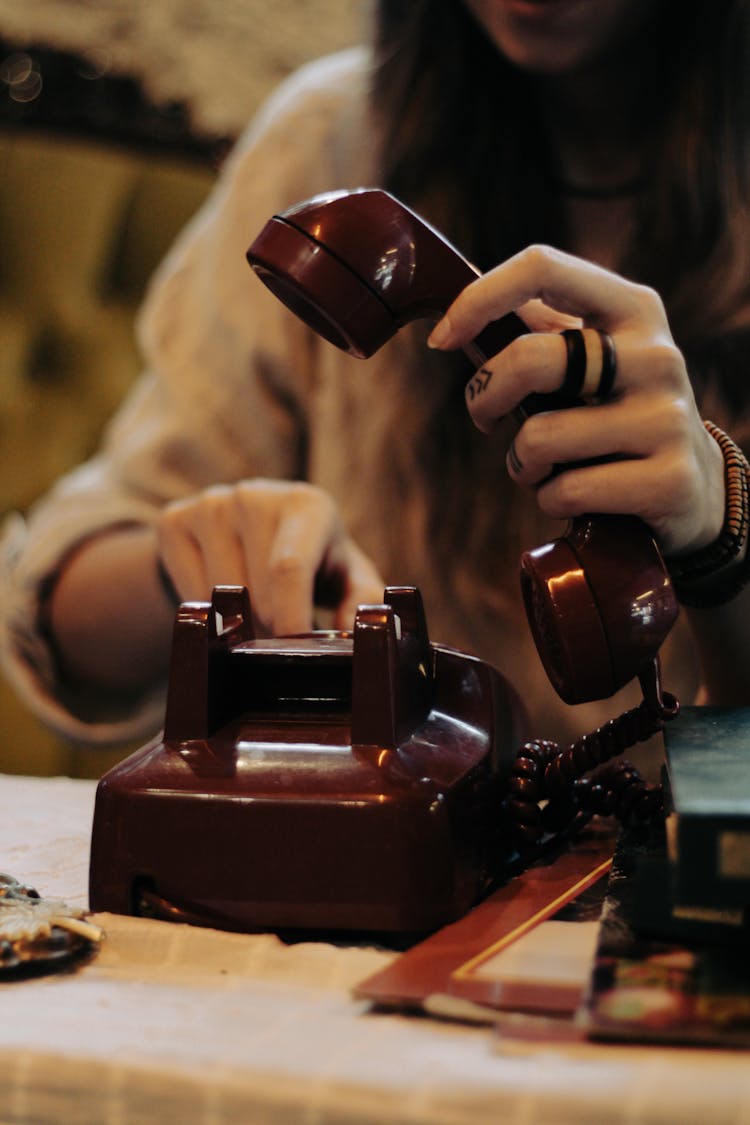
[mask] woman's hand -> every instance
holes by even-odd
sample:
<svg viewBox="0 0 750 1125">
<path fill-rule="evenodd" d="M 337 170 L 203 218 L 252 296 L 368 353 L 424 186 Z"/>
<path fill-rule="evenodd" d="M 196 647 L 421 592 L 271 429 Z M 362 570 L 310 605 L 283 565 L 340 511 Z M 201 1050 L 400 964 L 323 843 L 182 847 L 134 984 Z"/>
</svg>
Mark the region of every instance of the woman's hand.
<svg viewBox="0 0 750 1125">
<path fill-rule="evenodd" d="M 332 499 L 323 490 L 305 483 L 258 479 L 211 487 L 196 496 L 169 504 L 161 514 L 157 528 L 160 559 L 182 600 L 206 600 L 215 585 L 235 584 L 248 586 L 256 621 L 263 633 L 276 635 L 306 632 L 312 628 L 314 604 L 335 609 L 335 626 L 350 629 L 358 604 L 382 602 L 384 584 L 372 563 L 346 534 Z"/>
<path fill-rule="evenodd" d="M 612 337 L 616 351 L 616 375 L 611 397 L 602 403 L 535 414 L 525 419 L 506 458 L 509 474 L 520 484 L 536 490 L 539 506 L 551 516 L 565 518 L 587 512 L 626 513 L 640 516 L 651 526 L 665 555 L 694 551 L 716 539 L 722 528 L 725 507 L 723 458 L 716 442 L 705 431 L 695 403 L 684 360 L 672 339 L 662 302 L 652 290 L 582 260 L 544 246 L 530 247 L 467 286 L 429 337 L 432 346 L 450 350 L 471 341 L 490 321 L 516 310 L 532 330 L 490 359 L 467 387 L 467 407 L 478 428 L 489 432 L 499 418 L 512 412 L 529 393 L 559 391 L 566 371 L 567 349 L 561 330 L 575 325 L 602 330 Z M 608 460 L 582 466 L 575 463 L 604 458 Z M 550 477 L 553 468 L 572 464 Z"/>
</svg>

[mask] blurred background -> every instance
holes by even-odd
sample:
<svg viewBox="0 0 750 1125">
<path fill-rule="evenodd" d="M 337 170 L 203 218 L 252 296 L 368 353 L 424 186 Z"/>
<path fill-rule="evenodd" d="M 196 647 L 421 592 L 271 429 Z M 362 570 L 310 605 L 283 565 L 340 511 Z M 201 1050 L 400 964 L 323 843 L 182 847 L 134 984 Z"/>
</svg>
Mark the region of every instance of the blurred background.
<svg viewBox="0 0 750 1125">
<path fill-rule="evenodd" d="M 24 510 L 66 469 L 80 462 L 96 447 L 102 427 L 139 371 L 132 322 L 149 277 L 175 236 L 211 188 L 224 155 L 267 93 L 302 61 L 360 42 L 370 9 L 367 0 L 69 0 L 0 0 L 0 391 L 0 519 L 11 510 Z M 70 743 L 45 730 L 26 710 L 7 683 L 0 678 L 0 772 L 97 776 L 133 746 L 93 750 Z"/>
</svg>

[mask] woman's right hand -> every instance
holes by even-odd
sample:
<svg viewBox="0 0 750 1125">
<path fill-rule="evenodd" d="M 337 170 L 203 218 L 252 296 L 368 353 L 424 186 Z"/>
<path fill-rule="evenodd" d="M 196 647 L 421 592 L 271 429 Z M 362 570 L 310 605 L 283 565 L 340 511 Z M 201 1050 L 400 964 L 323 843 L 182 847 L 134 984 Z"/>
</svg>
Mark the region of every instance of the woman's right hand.
<svg viewBox="0 0 750 1125">
<path fill-rule="evenodd" d="M 169 503 L 160 515 L 157 526 L 159 557 L 181 600 L 209 600 L 215 585 L 244 585 L 249 589 L 257 630 L 266 635 L 283 635 L 310 631 L 314 624 L 314 606 L 333 608 L 336 628 L 351 628 L 358 604 L 382 602 L 384 583 L 372 562 L 346 533 L 332 498 L 318 487 L 302 482 L 256 479 L 211 487 L 194 496 Z"/>
</svg>

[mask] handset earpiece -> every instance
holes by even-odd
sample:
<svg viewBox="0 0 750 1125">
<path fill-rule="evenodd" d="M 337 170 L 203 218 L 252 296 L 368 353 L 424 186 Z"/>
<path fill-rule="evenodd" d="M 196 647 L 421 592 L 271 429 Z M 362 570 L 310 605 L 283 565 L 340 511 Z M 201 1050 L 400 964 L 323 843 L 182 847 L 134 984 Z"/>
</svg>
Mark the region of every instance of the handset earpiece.
<svg viewBox="0 0 750 1125">
<path fill-rule="evenodd" d="M 325 339 L 358 358 L 369 358 L 402 326 L 417 319 L 442 316 L 459 293 L 480 274 L 441 233 L 390 194 L 380 189 L 359 189 L 319 195 L 270 218 L 247 251 L 247 260 L 264 283 L 286 306 Z M 477 366 L 529 329 L 513 312 L 489 325 L 465 351 Z"/>
<path fill-rule="evenodd" d="M 248 262 L 267 287 L 296 315 L 325 339 L 357 358 L 370 358 L 401 326 L 420 318 L 439 317 L 479 272 L 438 232 L 413 211 L 382 189 L 362 189 L 318 195 L 270 218 L 247 251 Z M 611 696 L 652 661 L 677 616 L 678 607 L 669 576 L 650 530 L 638 518 L 599 515 L 576 518 L 563 538 L 524 554 L 521 561 L 521 582 L 528 618 L 540 657 L 553 685 L 564 702 L 579 703 Z M 464 350 L 477 367 L 529 329 L 513 312 L 489 324 Z M 546 409 L 546 395 L 532 394 L 517 408 L 521 417 Z M 549 398 L 550 409 L 563 407 L 559 394 Z"/>
</svg>

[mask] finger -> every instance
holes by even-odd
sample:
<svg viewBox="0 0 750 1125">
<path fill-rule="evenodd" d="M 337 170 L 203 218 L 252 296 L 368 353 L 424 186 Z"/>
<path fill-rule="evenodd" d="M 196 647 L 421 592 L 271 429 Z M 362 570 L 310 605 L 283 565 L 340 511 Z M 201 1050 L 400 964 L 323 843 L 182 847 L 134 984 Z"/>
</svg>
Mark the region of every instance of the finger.
<svg viewBox="0 0 750 1125">
<path fill-rule="evenodd" d="M 679 424 L 653 422 L 650 430 L 647 411 L 639 418 L 629 413 L 629 427 L 623 422 L 618 431 L 622 446 L 631 452 L 618 458 L 596 459 L 582 467 L 577 463 L 543 482 L 535 493 L 541 509 L 555 518 L 565 518 L 591 511 L 640 515 L 653 529 L 667 554 L 690 546 L 694 537 L 697 512 L 722 511 L 723 465 L 709 465 L 711 450 L 702 449 L 686 430 Z M 628 432 L 645 436 L 640 440 L 627 438 Z"/>
<path fill-rule="evenodd" d="M 210 598 L 214 586 L 221 584 L 244 584 L 245 576 L 242 555 L 232 523 L 227 517 L 228 491 L 216 488 L 196 499 L 176 502 L 168 506 L 161 515 L 158 526 L 161 558 L 181 597 L 187 600 L 205 600 Z"/>
<path fill-rule="evenodd" d="M 202 555 L 207 587 L 204 596 L 210 597 L 214 587 L 218 585 L 250 585 L 245 558 L 236 523 L 232 488 L 218 485 L 204 493 L 192 514 L 190 532 Z"/>
<path fill-rule="evenodd" d="M 539 507 L 552 518 L 565 519 L 587 512 L 636 515 L 643 519 L 653 530 L 663 550 L 670 553 L 685 535 L 690 524 L 690 499 L 694 494 L 688 485 L 684 459 L 673 446 L 651 457 L 600 464 L 571 470 L 550 479 L 537 492 Z"/>
<path fill-rule="evenodd" d="M 173 525 L 160 524 L 158 528 L 159 558 L 178 596 L 181 601 L 205 600 L 208 584 L 204 567 L 202 554 L 196 542 L 181 529 L 177 532 Z"/>
<path fill-rule="evenodd" d="M 530 330 L 537 332 L 559 332 L 567 328 L 582 327 L 582 322 L 580 317 L 564 314 L 546 305 L 538 298 L 527 302 L 515 311 Z"/>
<path fill-rule="evenodd" d="M 603 337 L 608 341 L 608 354 L 611 358 L 612 383 L 608 396 L 615 390 L 616 354 L 611 337 L 593 329 L 573 329 L 561 334 L 530 333 L 515 340 L 491 360 L 484 364 L 468 383 L 465 394 L 468 410 L 478 428 L 488 433 L 498 420 L 523 402 L 527 413 L 562 409 L 589 395 L 594 396 L 601 385 L 605 355 Z M 528 398 L 531 394 L 544 396 L 531 405 Z"/>
<path fill-rule="evenodd" d="M 240 482 L 233 488 L 233 521 L 243 557 L 243 566 L 254 612 L 260 631 L 265 634 L 275 633 L 271 595 L 272 583 L 269 576 L 270 558 L 283 510 L 285 492 L 279 486 L 283 483 L 254 479 Z M 290 487 L 284 483 L 284 489 Z"/>
<path fill-rule="evenodd" d="M 563 383 L 567 359 L 567 348 L 564 338 L 558 333 L 541 333 L 535 332 L 518 337 L 500 353 L 483 365 L 467 384 L 465 394 L 467 407 L 475 425 L 483 432 L 490 432 L 499 419 L 510 413 L 531 392 L 548 393 L 558 390 Z"/>
<path fill-rule="evenodd" d="M 345 569 L 347 577 L 343 596 L 336 610 L 334 620 L 337 628 L 352 629 L 358 606 L 365 604 L 381 604 L 383 599 L 385 583 L 374 563 L 353 541 L 348 539 L 345 546 L 346 556 Z"/>
<path fill-rule="evenodd" d="M 663 307 L 656 293 L 591 263 L 546 246 L 533 246 L 517 254 L 467 286 L 459 295 L 433 330 L 429 339 L 430 346 L 446 349 L 456 348 L 470 341 L 490 322 L 536 299 L 560 313 L 582 318 L 586 324 L 611 331 L 637 320 L 661 326 L 667 331 Z"/>
<path fill-rule="evenodd" d="M 510 475 L 520 484 L 531 488 L 546 480 L 555 469 L 566 473 L 572 470 L 565 467 L 603 460 L 616 461 L 651 457 L 660 449 L 676 442 L 680 444 L 687 425 L 685 412 L 687 405 L 654 391 L 627 402 L 610 402 L 593 407 L 585 406 L 530 417 L 519 430 L 509 448 L 506 463 Z"/>
<path fill-rule="evenodd" d="M 568 390 L 572 393 L 559 399 L 537 400 L 531 413 L 547 410 L 559 410 L 577 396 L 595 400 L 604 374 L 605 352 L 602 337 L 607 339 L 607 363 L 611 365 L 612 380 L 608 385 L 608 399 L 623 399 L 634 393 L 657 392 L 679 397 L 691 394 L 684 358 L 673 342 L 646 337 L 639 331 L 623 331 L 615 338 L 594 329 L 583 329 L 581 334 L 585 355 L 585 363 L 580 391 L 574 391 L 568 380 L 570 358 L 566 341 L 560 334 L 531 333 L 518 338 L 485 364 L 467 384 L 465 395 L 468 411 L 479 429 L 489 432 L 500 418 L 510 413 L 531 394 L 552 395 Z"/>
<path fill-rule="evenodd" d="M 331 547 L 342 534 L 337 512 L 331 500 L 322 492 L 300 486 L 294 493 L 285 507 L 284 516 L 278 520 L 268 559 L 267 586 L 267 603 L 270 607 L 273 630 L 277 635 L 309 631 L 313 626 L 313 614 L 315 577 Z"/>
</svg>

